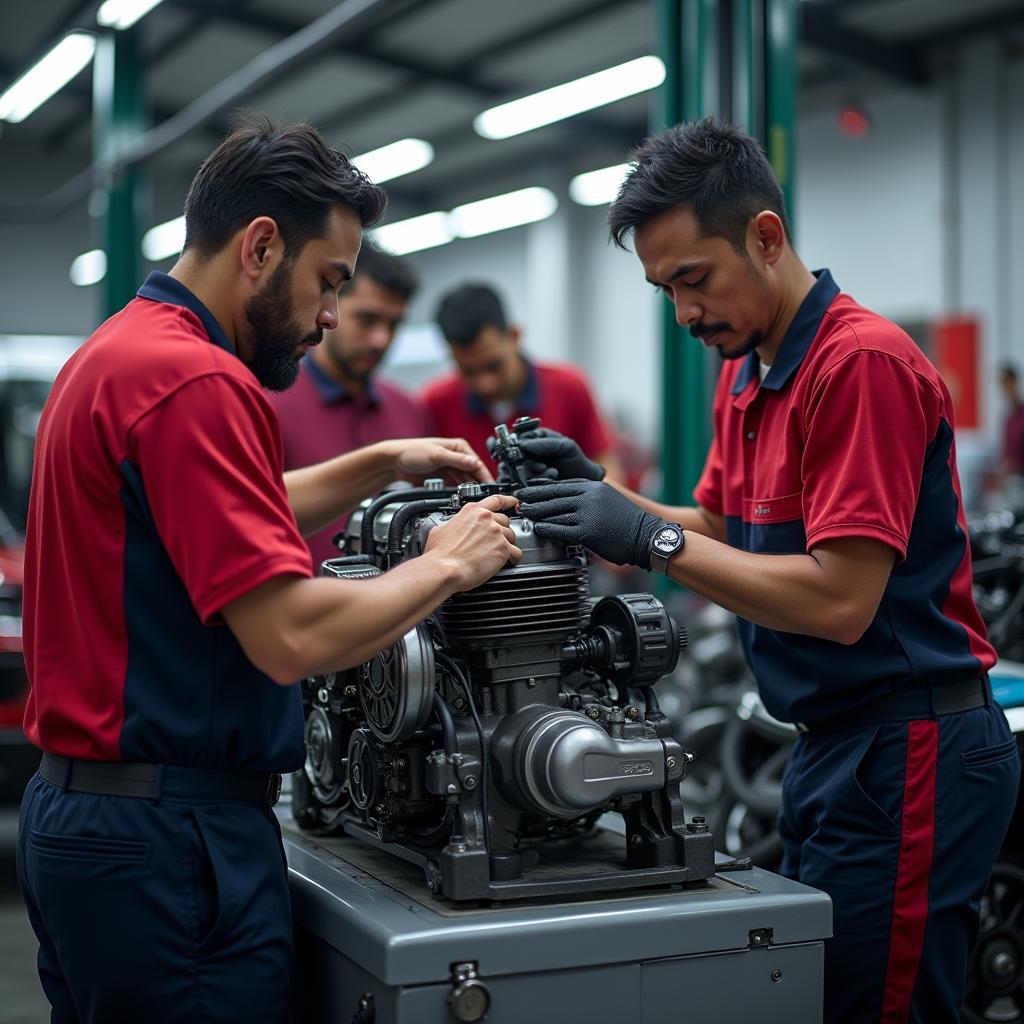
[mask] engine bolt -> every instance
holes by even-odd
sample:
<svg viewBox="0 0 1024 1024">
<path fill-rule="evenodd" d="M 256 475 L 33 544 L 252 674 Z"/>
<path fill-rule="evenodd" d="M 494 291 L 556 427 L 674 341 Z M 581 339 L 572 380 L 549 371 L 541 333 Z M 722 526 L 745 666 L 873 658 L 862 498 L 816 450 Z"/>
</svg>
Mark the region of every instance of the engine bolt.
<svg viewBox="0 0 1024 1024">
<path fill-rule="evenodd" d="M 344 697 L 355 697 L 357 693 L 357 688 L 353 685 L 349 685 L 344 688 L 343 693 Z"/>
<path fill-rule="evenodd" d="M 584 709 L 584 713 L 590 718 L 595 720 L 600 717 L 600 708 L 596 705 L 589 705 Z"/>
<path fill-rule="evenodd" d="M 669 756 L 671 757 L 666 758 L 666 768 L 671 771 L 675 768 L 677 763 L 675 757 Z"/>
<path fill-rule="evenodd" d="M 472 789 L 476 787 L 477 781 L 475 776 L 470 775 L 465 777 L 464 784 L 467 789 Z"/>
<path fill-rule="evenodd" d="M 625 710 L 626 716 L 631 720 L 638 720 L 640 717 L 640 711 L 638 707 L 630 705 Z"/>
<path fill-rule="evenodd" d="M 772 982 L 777 983 L 781 981 L 783 976 L 782 971 L 778 969 L 774 969 L 771 974 L 771 978 Z"/>
<path fill-rule="evenodd" d="M 464 763 L 465 757 L 462 753 L 453 753 L 450 758 L 451 763 L 457 767 L 462 765 Z"/>
<path fill-rule="evenodd" d="M 324 705 L 329 704 L 329 690 L 325 687 L 321 687 L 317 693 L 318 702 Z"/>
<path fill-rule="evenodd" d="M 451 794 L 455 794 L 459 791 L 457 785 L 453 783 L 449 783 L 446 788 L 446 793 Z"/>
<path fill-rule="evenodd" d="M 439 893 L 440 887 L 440 883 L 435 879 L 429 879 L 427 882 L 427 887 L 429 891 L 433 894 Z"/>
</svg>

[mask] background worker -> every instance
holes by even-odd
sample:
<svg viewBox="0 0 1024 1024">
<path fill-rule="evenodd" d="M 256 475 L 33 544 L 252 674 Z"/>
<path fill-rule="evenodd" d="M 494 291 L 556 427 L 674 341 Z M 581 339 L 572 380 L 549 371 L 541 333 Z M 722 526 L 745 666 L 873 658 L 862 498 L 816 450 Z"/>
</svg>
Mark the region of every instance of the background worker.
<svg viewBox="0 0 1024 1024">
<path fill-rule="evenodd" d="M 692 508 L 669 507 L 609 486 L 568 439 L 525 440 L 523 453 L 574 479 L 524 488 L 521 507 L 540 534 L 584 544 L 611 561 L 658 570 L 740 616 L 740 636 L 769 712 L 802 728 L 784 777 L 780 831 L 784 846 L 783 873 L 827 892 L 833 900 L 834 932 L 825 953 L 825 1021 L 949 1024 L 959 1021 L 968 954 L 978 927 L 979 903 L 1013 812 L 1020 768 L 1015 740 L 991 694 L 986 673 L 996 660 L 972 597 L 970 558 L 956 466 L 951 395 L 936 371 L 903 331 L 840 292 L 827 270 L 812 276 L 792 247 L 782 194 L 756 141 L 730 127 L 704 120 L 671 128 L 643 144 L 609 214 L 612 238 L 621 246 L 630 233 L 646 276 L 673 303 L 678 323 L 725 359 L 714 402 L 714 437 Z"/>
<path fill-rule="evenodd" d="M 306 124 L 281 127 L 258 120 L 231 135 L 200 167 L 187 195 L 185 250 L 169 274 L 151 273 L 135 299 L 98 329 L 60 372 L 40 420 L 26 544 L 24 630 L 30 683 L 25 733 L 45 754 L 22 802 L 17 870 L 39 946 L 39 973 L 55 1022 L 283 1022 L 289 1019 L 292 927 L 280 830 L 271 809 L 282 772 L 299 769 L 303 760 L 303 713 L 296 679 L 358 664 L 393 643 L 453 593 L 469 589 L 520 556 L 503 510 L 512 500 L 493 495 L 433 531 L 424 554 L 377 578 L 361 582 L 312 577 L 303 533 L 313 532 L 397 475 L 443 472 L 482 478 L 487 472 L 464 442 L 432 439 L 381 443 L 283 476 L 279 425 L 263 389 L 283 389 L 294 381 L 302 354 L 338 323 L 338 292 L 356 264 L 362 229 L 382 215 L 386 196 Z"/>
<path fill-rule="evenodd" d="M 619 470 L 613 454 L 614 437 L 599 413 L 584 376 L 570 366 L 532 361 L 521 352 L 521 329 L 509 322 L 497 291 L 484 283 L 466 283 L 443 295 L 435 318 L 450 348 L 457 372 L 427 386 L 423 397 L 433 421 L 434 430 L 442 434 L 466 438 L 485 464 L 490 464 L 486 440 L 492 437 L 495 423 L 511 424 L 518 416 L 539 416 L 546 427 L 574 437 L 586 454 L 602 463 L 613 477 Z"/>
<path fill-rule="evenodd" d="M 415 274 L 406 262 L 364 243 L 351 281 L 344 285 L 338 301 L 338 327 L 324 331 L 323 341 L 301 362 L 298 380 L 292 388 L 270 395 L 281 425 L 284 441 L 284 467 L 289 470 L 324 461 L 332 457 L 382 440 L 427 436 L 432 432 L 426 410 L 418 399 L 376 375 L 390 347 L 418 283 Z M 346 515 L 307 538 L 315 573 L 322 561 L 339 553 L 330 540 L 344 525 Z"/>
</svg>

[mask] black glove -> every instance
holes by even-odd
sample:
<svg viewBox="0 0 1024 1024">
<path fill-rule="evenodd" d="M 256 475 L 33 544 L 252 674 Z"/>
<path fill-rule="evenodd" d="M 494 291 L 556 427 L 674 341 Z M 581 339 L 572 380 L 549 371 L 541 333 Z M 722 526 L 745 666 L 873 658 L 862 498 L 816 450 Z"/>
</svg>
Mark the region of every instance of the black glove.
<svg viewBox="0 0 1024 1024">
<path fill-rule="evenodd" d="M 662 519 L 649 513 L 631 501 L 610 485 L 591 480 L 566 480 L 529 486 L 517 491 L 521 514 L 535 522 L 535 531 L 538 535 L 585 546 L 601 557 L 616 564 L 631 564 L 650 570 L 651 545 L 654 535 L 665 525 Z"/>
<path fill-rule="evenodd" d="M 556 480 L 558 475 L 556 470 L 545 465 L 545 464 L 524 458 L 523 465 L 527 480 Z M 508 483 L 511 478 L 506 464 L 502 462 L 499 466 L 497 477 L 498 483 Z M 485 442 L 492 459 L 497 442 L 494 437 L 488 437 Z"/>
<path fill-rule="evenodd" d="M 522 451 L 529 477 L 551 477 L 551 470 L 555 474 L 553 478 L 562 480 L 577 479 L 600 481 L 604 479 L 605 468 L 591 460 L 585 455 L 574 440 L 555 431 L 541 427 L 518 435 L 520 447 Z"/>
</svg>

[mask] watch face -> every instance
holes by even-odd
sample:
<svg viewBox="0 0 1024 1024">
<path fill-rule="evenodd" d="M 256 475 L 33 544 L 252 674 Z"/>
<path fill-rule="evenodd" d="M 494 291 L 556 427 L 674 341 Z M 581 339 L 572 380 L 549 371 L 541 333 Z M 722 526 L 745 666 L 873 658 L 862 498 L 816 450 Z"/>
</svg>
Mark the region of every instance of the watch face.
<svg viewBox="0 0 1024 1024">
<path fill-rule="evenodd" d="M 680 539 L 680 532 L 677 528 L 671 527 L 664 527 L 656 536 L 653 542 L 653 546 L 656 550 L 668 553 L 672 553 L 678 546 Z"/>
</svg>

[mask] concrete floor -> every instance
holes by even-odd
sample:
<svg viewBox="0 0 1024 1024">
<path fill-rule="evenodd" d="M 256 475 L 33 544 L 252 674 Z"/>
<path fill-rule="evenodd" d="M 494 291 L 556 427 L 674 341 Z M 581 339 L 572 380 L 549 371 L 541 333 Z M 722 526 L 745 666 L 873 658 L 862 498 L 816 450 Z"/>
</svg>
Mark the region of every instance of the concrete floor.
<svg viewBox="0 0 1024 1024">
<path fill-rule="evenodd" d="M 42 993 L 36 971 L 37 944 L 28 921 L 16 879 L 15 864 L 15 849 L 17 829 L 17 808 L 1 807 L 0 812 L 0 1024 L 45 1024 L 49 1019 L 49 1006 Z"/>
</svg>

